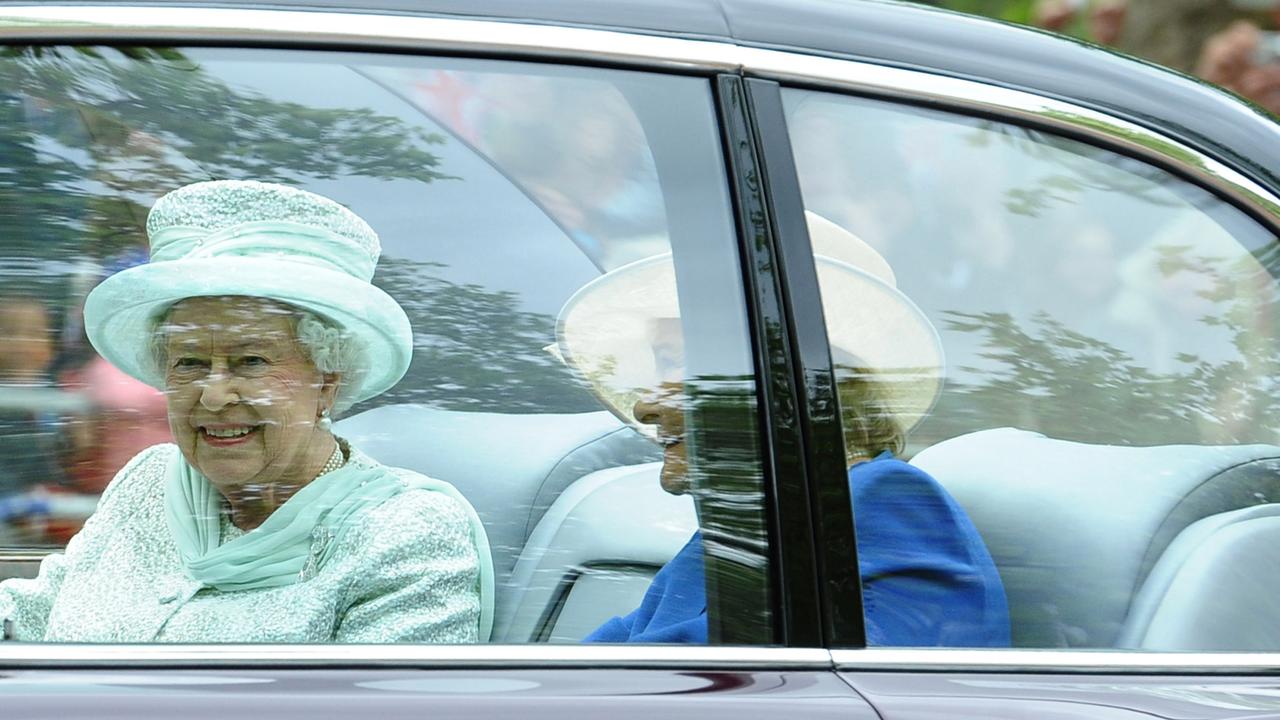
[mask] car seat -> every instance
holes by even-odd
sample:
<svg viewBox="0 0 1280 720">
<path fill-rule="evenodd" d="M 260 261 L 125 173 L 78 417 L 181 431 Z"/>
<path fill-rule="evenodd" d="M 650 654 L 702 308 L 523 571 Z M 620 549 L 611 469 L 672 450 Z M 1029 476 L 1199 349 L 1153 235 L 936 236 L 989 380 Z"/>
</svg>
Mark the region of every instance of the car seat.
<svg viewBox="0 0 1280 720">
<path fill-rule="evenodd" d="M 1173 651 L 1280 651 L 1280 527 L 1280 504 L 1267 504 L 1209 516 L 1189 526 L 1171 543 L 1149 575 L 1137 596 L 1117 646 L 1124 648 Z"/>
<path fill-rule="evenodd" d="M 1221 581 L 1231 569 L 1205 567 L 1206 559 L 1255 569 L 1272 562 L 1276 545 L 1262 546 L 1268 558 L 1246 558 L 1246 546 L 1272 536 L 1275 520 L 1262 510 L 1263 517 L 1233 516 L 1218 520 L 1232 529 L 1215 533 L 1186 535 L 1176 545 L 1173 540 L 1201 519 L 1280 500 L 1280 448 L 1269 445 L 1210 446 L 1176 445 L 1145 447 L 1095 445 L 1052 439 L 1035 433 L 1005 427 L 955 437 L 924 450 L 910 462 L 932 474 L 966 509 L 988 546 L 1003 580 L 1010 605 L 1013 645 L 1023 647 L 1113 647 L 1118 645 L 1194 650 L 1193 634 L 1182 634 L 1171 625 L 1193 621 L 1192 603 L 1204 602 L 1210 580 Z M 1253 590 L 1240 585 L 1228 591 L 1244 600 Z M 1243 615 L 1278 626 L 1274 613 L 1261 616 Z"/>
<path fill-rule="evenodd" d="M 500 642 L 578 642 L 609 618 L 629 612 L 638 606 L 654 574 L 679 551 L 697 529 L 697 520 L 691 496 L 673 496 L 662 490 L 658 478 L 662 462 L 599 470 L 572 484 L 549 509 L 531 535 L 512 576 L 513 595 L 504 613 L 496 614 L 493 637 Z"/>
<path fill-rule="evenodd" d="M 533 529 L 567 486 L 599 469 L 648 462 L 657 458 L 660 450 L 605 411 L 576 414 L 509 414 L 449 411 L 416 404 L 399 404 L 375 408 L 335 423 L 335 432 L 375 459 L 387 465 L 406 468 L 451 483 L 472 503 L 484 525 L 490 542 L 495 573 L 495 619 L 507 614 L 511 572 Z"/>
</svg>

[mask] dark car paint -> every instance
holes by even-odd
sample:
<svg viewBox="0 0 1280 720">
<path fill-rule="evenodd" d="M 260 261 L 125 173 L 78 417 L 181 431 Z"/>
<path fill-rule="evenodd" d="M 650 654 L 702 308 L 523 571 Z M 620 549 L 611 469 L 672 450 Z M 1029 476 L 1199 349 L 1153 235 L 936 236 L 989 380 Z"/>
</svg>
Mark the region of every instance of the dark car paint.
<svg viewBox="0 0 1280 720">
<path fill-rule="evenodd" d="M 1215 720 L 1223 718 L 1280 718 L 1280 682 L 1272 679 L 1193 676 L 1158 677 L 1087 675 L 1070 677 L 1030 674 L 939 674 L 850 672 L 840 674 L 874 706 L 884 720 L 903 720 L 929 717 L 1004 719 L 1049 718 L 1056 720 L 1117 720 L 1163 718 L 1174 720 Z"/>
<path fill-rule="evenodd" d="M 821 305 L 801 195 L 778 83 L 751 78 L 742 83 L 736 117 L 733 104 L 721 107 L 730 139 L 741 124 L 739 146 L 754 143 L 751 153 L 729 154 L 739 197 L 759 196 L 757 212 L 742 212 L 743 237 L 759 239 L 744 246 L 749 288 L 757 289 L 754 305 L 762 315 L 773 310 L 778 316 L 764 325 L 776 325 L 779 338 L 758 342 L 769 358 L 779 355 L 787 361 L 760 370 L 789 384 L 773 394 L 787 398 L 784 403 L 771 402 L 775 417 L 786 417 L 791 423 L 789 445 L 776 436 L 770 444 L 782 458 L 774 475 L 804 482 L 774 482 L 771 502 L 777 514 L 774 533 L 776 576 L 788 583 L 787 592 L 778 594 L 784 604 L 777 614 L 783 637 L 790 641 L 805 640 L 812 645 L 860 646 L 865 642 L 861 590 L 854 536 L 845 530 L 854 524 L 845 472 L 843 436 L 835 404 L 830 401 L 834 384 L 831 357 Z M 729 80 L 721 78 L 722 104 L 729 86 Z M 781 305 L 773 309 L 770 297 L 781 299 Z M 770 283 L 778 286 L 759 293 L 760 288 Z"/>
<path fill-rule="evenodd" d="M 500 713 L 536 717 L 596 716 L 631 717 L 827 717 L 914 720 L 921 718 L 1171 718 L 1280 717 L 1279 689 L 1265 678 L 1102 676 L 879 672 L 678 672 L 666 670 L 414 670 L 410 669 L 288 670 L 124 670 L 31 670 L 0 673 L 0 717 L 47 718 L 178 716 L 189 717 L 415 717 L 494 716 Z M 1021 88 L 1095 107 L 1163 131 L 1207 151 L 1273 189 L 1279 187 L 1280 147 L 1277 127 L 1217 91 L 1117 57 L 1104 50 L 1051 39 L 1036 33 L 887 2 L 789 1 L 782 10 L 760 0 L 691 1 L 650 3 L 591 0 L 524 2 L 517 0 L 391 0 L 337 3 L 278 0 L 271 5 L 484 16 L 623 28 L 680 36 L 721 38 L 770 47 L 802 47 Z M 795 230 L 794 197 L 749 197 L 741 181 L 735 191 L 740 210 L 756 208 L 775 218 L 757 233 L 744 232 L 745 263 L 755 262 L 757 337 L 768 334 L 779 348 L 795 342 L 795 294 L 768 259 L 795 255 L 807 247 L 807 238 Z M 771 442 L 774 468 L 803 466 L 805 443 L 816 442 L 800 417 L 790 417 L 786 430 L 798 446 L 778 456 L 785 443 Z M 829 399 L 813 383 L 814 362 L 792 346 L 784 366 L 805 376 L 807 414 Z M 796 644 L 811 640 L 798 630 L 806 610 L 793 611 Z M 727 133 L 726 144 L 742 143 L 741 128 Z M 745 152 L 752 163 L 763 163 L 757 148 Z M 791 184 L 767 177 L 770 191 Z"/>
<path fill-rule="evenodd" d="M 657 717 L 738 720 L 785 717 L 876 720 L 876 713 L 835 675 L 827 672 L 672 672 L 652 670 L 474 670 L 408 671 L 323 670 L 243 671 L 174 670 L 134 672 L 34 670 L 0 674 L 0 717 L 28 720 L 69 720 L 142 717 L 223 720 L 230 718 L 269 718 L 273 720 L 314 720 L 318 718 L 359 717 L 381 720 L 470 717 L 546 718 L 608 717 L 612 720 L 652 720 Z"/>
</svg>

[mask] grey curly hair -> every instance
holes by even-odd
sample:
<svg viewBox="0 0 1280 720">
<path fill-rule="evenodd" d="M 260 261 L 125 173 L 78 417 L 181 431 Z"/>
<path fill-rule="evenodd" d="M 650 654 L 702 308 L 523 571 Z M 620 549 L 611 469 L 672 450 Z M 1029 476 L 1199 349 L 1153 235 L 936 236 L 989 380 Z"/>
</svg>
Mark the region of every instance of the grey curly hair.
<svg viewBox="0 0 1280 720">
<path fill-rule="evenodd" d="M 352 403 L 345 388 L 358 387 L 358 377 L 361 367 L 358 349 L 351 343 L 346 333 L 331 321 L 314 313 L 294 306 L 281 304 L 289 310 L 289 317 L 295 340 L 304 351 L 312 363 L 321 373 L 340 373 L 343 378 L 339 384 L 332 414 L 336 415 L 348 409 Z M 150 355 L 159 377 L 163 377 L 167 361 L 167 336 L 165 330 L 169 311 L 156 318 L 151 336 Z"/>
</svg>

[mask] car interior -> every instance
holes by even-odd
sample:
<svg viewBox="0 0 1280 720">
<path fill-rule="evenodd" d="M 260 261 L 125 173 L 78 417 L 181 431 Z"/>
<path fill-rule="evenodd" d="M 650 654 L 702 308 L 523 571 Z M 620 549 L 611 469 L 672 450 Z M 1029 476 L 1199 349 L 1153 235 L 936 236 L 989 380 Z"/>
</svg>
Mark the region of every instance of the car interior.
<svg viewBox="0 0 1280 720">
<path fill-rule="evenodd" d="M 1010 606 L 1014 646 L 1033 648 L 1074 647 L 1187 651 L 1280 649 L 1280 629 L 1262 619 L 1280 581 L 1280 562 L 1271 551 L 1280 534 L 1280 447 L 1268 445 L 1132 447 L 1069 442 L 1014 428 L 997 428 L 954 437 L 918 453 L 911 462 L 932 474 L 961 502 L 982 534 L 1002 576 Z M 404 467 L 452 482 L 472 501 L 489 531 L 497 577 L 497 611 L 491 643 L 575 642 L 609 617 L 635 609 L 652 575 L 677 552 L 697 526 L 691 500 L 661 491 L 655 447 L 605 412 L 552 415 L 454 412 L 411 404 L 379 407 L 339 422 L 336 429 L 385 464 Z"/>
</svg>

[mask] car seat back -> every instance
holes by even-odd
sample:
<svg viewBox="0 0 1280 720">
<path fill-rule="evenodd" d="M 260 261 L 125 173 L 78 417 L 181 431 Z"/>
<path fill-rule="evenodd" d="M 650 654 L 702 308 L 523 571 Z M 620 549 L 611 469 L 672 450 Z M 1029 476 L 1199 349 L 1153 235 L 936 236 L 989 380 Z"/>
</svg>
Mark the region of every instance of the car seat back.
<svg viewBox="0 0 1280 720">
<path fill-rule="evenodd" d="M 494 642 L 578 642 L 612 616 L 625 614 L 637 607 L 654 574 L 682 548 L 698 527 L 691 496 L 673 496 L 663 491 L 658 480 L 661 461 L 628 467 L 613 468 L 592 473 L 570 486 L 545 514 L 532 535 L 512 575 L 513 597 L 505 612 L 495 616 Z"/>
<path fill-rule="evenodd" d="M 1171 543 L 1152 570 L 1137 597 L 1117 645 L 1122 648 L 1174 651 L 1280 651 L 1280 560 L 1280 504 L 1267 504 L 1214 515 L 1190 525 Z"/>
<path fill-rule="evenodd" d="M 1014 645 L 1024 647 L 1111 647 L 1117 645 L 1144 581 L 1175 537 L 1198 519 L 1280 499 L 1280 448 L 1268 445 L 1214 446 L 1175 445 L 1152 447 L 1106 446 L 1051 439 L 1037 433 L 1002 427 L 953 438 L 921 451 L 911 462 L 934 476 L 963 505 L 986 542 L 1001 575 L 1009 601 Z"/>
<path fill-rule="evenodd" d="M 449 411 L 411 403 L 378 407 L 335 423 L 335 432 L 383 464 L 405 468 L 451 483 L 473 504 L 485 527 L 492 550 L 497 592 L 495 618 L 502 615 L 508 598 L 509 576 L 534 527 L 565 488 L 582 477 L 602 468 L 646 462 L 658 456 L 658 449 L 605 411 L 576 414 L 509 414 Z"/>
</svg>

